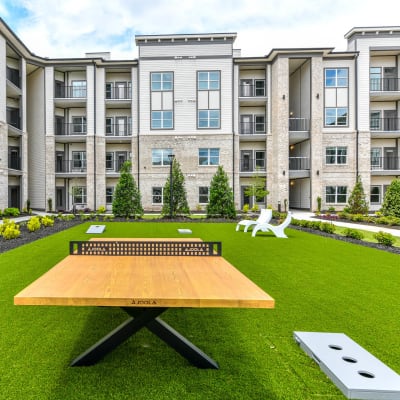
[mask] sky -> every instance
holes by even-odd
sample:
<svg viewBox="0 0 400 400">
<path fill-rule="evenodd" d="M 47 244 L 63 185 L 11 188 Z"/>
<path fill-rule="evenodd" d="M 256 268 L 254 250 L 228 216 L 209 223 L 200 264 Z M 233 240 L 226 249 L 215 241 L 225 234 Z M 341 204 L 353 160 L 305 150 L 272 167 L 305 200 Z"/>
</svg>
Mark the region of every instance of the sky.
<svg viewBox="0 0 400 400">
<path fill-rule="evenodd" d="M 234 44 L 234 49 L 241 49 L 242 57 L 264 56 L 274 48 L 306 48 L 315 47 L 334 48 L 336 52 L 346 50 L 347 43 L 343 36 L 354 27 L 400 26 L 398 14 L 399 4 L 397 0 L 203 0 L 58 0 L 0 0 L 0 16 L 30 51 L 39 56 L 53 58 L 74 57 L 84 57 L 86 52 L 111 52 L 111 58 L 117 60 L 137 58 L 137 49 L 135 45 L 135 35 L 209 33 L 237 33 L 237 38 Z"/>
</svg>

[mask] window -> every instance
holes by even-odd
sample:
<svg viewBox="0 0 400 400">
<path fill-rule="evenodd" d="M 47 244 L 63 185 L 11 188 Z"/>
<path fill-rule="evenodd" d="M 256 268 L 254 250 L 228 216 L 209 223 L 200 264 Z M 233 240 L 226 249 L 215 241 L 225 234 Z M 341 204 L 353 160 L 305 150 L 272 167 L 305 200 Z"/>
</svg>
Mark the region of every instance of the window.
<svg viewBox="0 0 400 400">
<path fill-rule="evenodd" d="M 173 127 L 173 111 L 152 111 L 151 114 L 151 128 L 154 129 L 172 129 Z"/>
<path fill-rule="evenodd" d="M 381 90 L 382 72 L 380 67 L 371 67 L 370 70 L 370 90 L 373 91 L 379 91 Z"/>
<path fill-rule="evenodd" d="M 220 72 L 218 71 L 200 71 L 202 72 L 198 72 L 198 90 L 219 90 L 220 88 Z"/>
<path fill-rule="evenodd" d="M 161 73 L 151 73 L 151 90 L 154 91 L 172 91 L 173 87 L 173 73 L 171 72 L 165 72 Z"/>
<path fill-rule="evenodd" d="M 259 96 L 264 97 L 265 95 L 265 80 L 255 80 L 255 96 Z"/>
<path fill-rule="evenodd" d="M 153 187 L 152 190 L 152 204 L 156 204 L 159 205 L 163 204 L 163 187 Z"/>
<path fill-rule="evenodd" d="M 72 134 L 86 134 L 86 117 L 82 116 L 77 116 L 79 117 L 72 117 Z"/>
<path fill-rule="evenodd" d="M 198 110 L 198 128 L 219 128 L 220 126 L 220 110 Z"/>
<path fill-rule="evenodd" d="M 326 189 L 326 203 L 346 203 L 347 201 L 347 187 L 345 186 L 327 186 Z"/>
<path fill-rule="evenodd" d="M 87 202 L 87 194 L 86 187 L 73 187 L 72 190 L 73 196 L 72 194 L 73 200 L 73 204 L 86 204 Z"/>
<path fill-rule="evenodd" d="M 199 165 L 219 165 L 219 148 L 200 148 L 199 151 Z"/>
<path fill-rule="evenodd" d="M 347 164 L 347 147 L 327 147 L 326 150 L 326 164 Z"/>
<path fill-rule="evenodd" d="M 380 204 L 381 202 L 381 186 L 371 186 L 370 193 L 370 203 L 373 204 Z"/>
<path fill-rule="evenodd" d="M 265 170 L 265 151 L 254 151 L 255 165 L 255 169 L 258 170 Z"/>
<path fill-rule="evenodd" d="M 265 133 L 265 116 L 261 115 L 256 115 L 254 116 L 255 126 L 255 132 L 258 133 Z"/>
<path fill-rule="evenodd" d="M 373 130 L 382 130 L 381 125 L 381 112 L 379 111 L 371 111 L 370 114 L 370 129 Z"/>
<path fill-rule="evenodd" d="M 106 152 L 106 170 L 111 171 L 109 170 L 114 170 L 114 152 Z"/>
<path fill-rule="evenodd" d="M 205 204 L 209 202 L 209 187 L 199 187 L 199 203 L 201 204 Z"/>
<path fill-rule="evenodd" d="M 378 169 L 382 169 L 382 164 L 383 166 L 382 160 L 383 162 L 382 153 L 382 149 L 380 148 L 371 148 L 370 152 L 371 158 L 371 169 L 373 170 Z"/>
<path fill-rule="evenodd" d="M 325 87 L 348 87 L 348 69 L 346 68 L 334 68 L 330 69 L 325 69 Z"/>
<path fill-rule="evenodd" d="M 325 125 L 328 126 L 346 126 L 348 123 L 348 108 L 346 107 L 335 108 L 331 107 L 332 108 L 326 108 L 325 111 Z"/>
<path fill-rule="evenodd" d="M 72 81 L 71 93 L 71 97 L 76 98 L 82 98 L 86 97 L 86 81 Z"/>
<path fill-rule="evenodd" d="M 86 170 L 86 151 L 73 151 L 72 154 L 72 167 L 74 170 L 78 170 L 82 171 Z"/>
<path fill-rule="evenodd" d="M 113 200 L 114 191 L 114 187 L 106 187 L 106 204 L 112 204 Z"/>
<path fill-rule="evenodd" d="M 168 156 L 173 154 L 172 153 L 172 149 L 152 149 L 152 165 L 155 166 L 165 166 L 170 165 L 171 162 Z"/>
</svg>

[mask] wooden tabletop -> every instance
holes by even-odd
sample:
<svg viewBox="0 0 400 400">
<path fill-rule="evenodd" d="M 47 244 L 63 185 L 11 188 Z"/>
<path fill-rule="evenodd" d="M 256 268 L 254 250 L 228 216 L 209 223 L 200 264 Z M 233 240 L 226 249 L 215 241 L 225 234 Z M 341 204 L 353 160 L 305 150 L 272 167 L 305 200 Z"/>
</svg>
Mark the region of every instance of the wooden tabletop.
<svg viewBox="0 0 400 400">
<path fill-rule="evenodd" d="M 274 308 L 274 301 L 271 297 L 223 258 L 218 256 L 119 256 L 69 255 L 46 273 L 14 297 L 14 304 L 19 305 L 103 306 L 137 307 L 215 307 Z M 168 239 L 152 239 L 162 241 Z M 195 241 L 196 239 L 185 239 Z"/>
</svg>

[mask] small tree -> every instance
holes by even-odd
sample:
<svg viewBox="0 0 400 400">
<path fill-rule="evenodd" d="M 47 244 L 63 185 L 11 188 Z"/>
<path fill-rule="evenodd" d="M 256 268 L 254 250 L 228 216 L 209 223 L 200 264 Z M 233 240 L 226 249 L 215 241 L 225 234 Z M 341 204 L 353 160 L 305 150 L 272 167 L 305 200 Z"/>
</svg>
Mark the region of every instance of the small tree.
<svg viewBox="0 0 400 400">
<path fill-rule="evenodd" d="M 127 217 L 131 216 L 140 217 L 143 215 L 143 208 L 141 202 L 141 195 L 134 179 L 131 173 L 131 162 L 127 161 L 121 166 L 120 173 L 120 178 L 115 189 L 112 207 L 113 215 L 121 217 Z"/>
<path fill-rule="evenodd" d="M 236 212 L 234 202 L 232 189 L 229 185 L 228 177 L 222 166 L 219 166 L 217 171 L 213 177 L 210 186 L 209 202 L 207 206 L 207 217 L 213 217 L 236 218 Z"/>
<path fill-rule="evenodd" d="M 397 178 L 393 180 L 387 189 L 385 194 L 384 199 L 382 206 L 381 211 L 384 216 L 389 216 L 400 217 L 400 179 Z"/>
<path fill-rule="evenodd" d="M 346 206 L 345 211 L 354 214 L 363 214 L 363 215 L 368 213 L 368 205 L 360 176 L 357 176 L 357 180 L 349 198 L 347 208 Z"/>
<path fill-rule="evenodd" d="M 253 198 L 253 205 L 255 205 L 258 200 L 260 200 L 264 199 L 266 204 L 266 197 L 269 193 L 269 192 L 266 188 L 266 178 L 263 177 L 257 173 L 251 179 L 251 184 L 245 189 L 244 193 L 245 195 Z"/>
<path fill-rule="evenodd" d="M 163 191 L 163 201 L 162 214 L 163 216 L 170 215 L 174 217 L 178 215 L 182 215 L 189 214 L 190 212 L 187 200 L 187 196 L 185 186 L 184 177 L 180 167 L 180 163 L 174 158 L 172 162 L 172 202 L 171 201 L 171 194 L 170 177 L 168 177 L 165 185 Z M 171 202 L 172 204 L 172 210 L 170 210 L 171 206 Z"/>
</svg>

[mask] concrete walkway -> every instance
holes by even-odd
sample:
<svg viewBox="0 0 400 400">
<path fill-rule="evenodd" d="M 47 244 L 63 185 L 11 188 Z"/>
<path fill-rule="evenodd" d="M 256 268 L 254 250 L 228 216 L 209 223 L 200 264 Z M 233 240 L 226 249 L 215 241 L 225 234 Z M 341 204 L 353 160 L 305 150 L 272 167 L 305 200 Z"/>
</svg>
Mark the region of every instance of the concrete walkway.
<svg viewBox="0 0 400 400">
<path fill-rule="evenodd" d="M 400 229 L 395 229 L 383 226 L 376 226 L 367 224 L 357 223 L 344 222 L 340 221 L 332 221 L 333 224 L 337 226 L 346 227 L 350 228 L 375 232 L 381 231 L 389 233 L 396 237 L 400 237 Z M 314 217 L 315 213 L 305 211 L 297 210 L 292 210 L 293 218 L 301 220 L 308 220 L 317 221 L 318 219 Z M 320 221 L 328 222 L 329 221 L 320 219 Z"/>
</svg>

